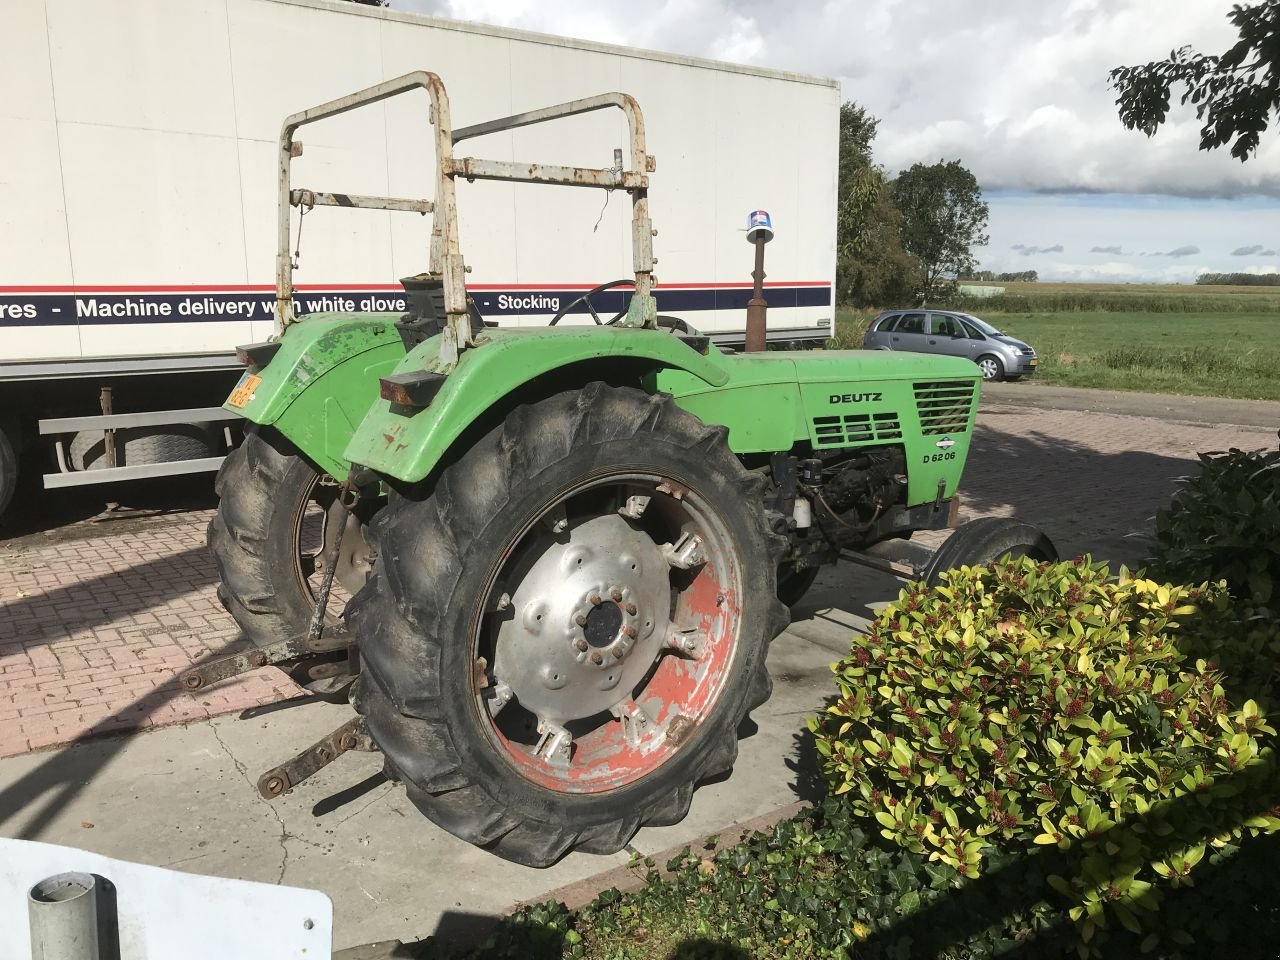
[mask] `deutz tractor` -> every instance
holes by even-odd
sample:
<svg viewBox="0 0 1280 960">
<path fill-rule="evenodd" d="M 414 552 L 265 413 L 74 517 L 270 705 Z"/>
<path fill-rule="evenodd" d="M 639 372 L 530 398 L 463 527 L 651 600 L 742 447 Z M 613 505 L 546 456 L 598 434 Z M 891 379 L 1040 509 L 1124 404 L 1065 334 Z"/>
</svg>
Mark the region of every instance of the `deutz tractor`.
<svg viewBox="0 0 1280 960">
<path fill-rule="evenodd" d="M 1026 523 L 984 520 L 962 526 L 932 557 L 913 564 L 891 556 L 916 531 L 955 527 L 958 484 L 972 435 L 980 373 L 967 359 L 854 351 L 724 351 L 678 320 L 657 315 L 648 188 L 655 161 L 646 151 L 642 110 L 628 94 L 605 94 L 461 128 L 451 126 L 448 97 L 437 75 L 416 72 L 286 118 L 279 143 L 278 336 L 238 351 L 248 368 L 226 404 L 252 423 L 216 480 L 221 503 L 208 531 L 220 576 L 219 596 L 255 647 L 196 667 L 182 677 L 189 690 L 271 663 L 314 690 L 351 700 L 352 720 L 258 782 L 264 797 L 278 797 L 347 749 L 376 750 L 422 812 L 445 830 L 521 864 L 549 865 L 571 849 L 614 853 L 642 826 L 671 824 L 686 816 L 695 784 L 731 769 L 743 718 L 771 694 L 765 654 L 821 566 L 843 558 L 914 577 L 1012 552 L 1052 558 L 1052 544 Z M 623 311 L 601 320 L 590 292 L 578 309 L 595 323 L 512 329 L 486 322 L 467 294 L 454 191 L 459 178 L 626 191 L 632 202 L 633 291 Z M 289 211 L 318 205 L 431 213 L 429 271 L 406 280 L 406 314 L 294 314 Z M 419 88 L 430 95 L 436 159 L 435 197 L 431 201 L 294 190 L 290 162 L 303 151 L 294 134 L 305 124 Z M 621 109 L 630 127 L 629 154 L 611 168 L 591 169 L 459 157 L 454 146 L 470 138 L 602 109 Z M 340 619 L 327 613 L 334 589 L 353 595 Z"/>
</svg>

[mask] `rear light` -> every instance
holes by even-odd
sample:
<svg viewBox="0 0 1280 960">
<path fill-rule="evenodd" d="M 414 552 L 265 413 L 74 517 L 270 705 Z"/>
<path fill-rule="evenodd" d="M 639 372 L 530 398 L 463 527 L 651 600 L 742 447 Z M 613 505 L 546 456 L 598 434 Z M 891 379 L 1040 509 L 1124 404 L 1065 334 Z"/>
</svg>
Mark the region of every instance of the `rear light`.
<svg viewBox="0 0 1280 960">
<path fill-rule="evenodd" d="M 270 341 L 248 345 L 238 346 L 235 351 L 237 360 L 247 366 L 253 366 L 260 369 L 266 367 L 281 347 L 281 341 Z"/>
<path fill-rule="evenodd" d="M 419 371 L 392 375 L 379 379 L 380 396 L 394 404 L 412 408 L 424 408 L 430 405 L 446 379 L 445 375 L 426 371 Z"/>
</svg>

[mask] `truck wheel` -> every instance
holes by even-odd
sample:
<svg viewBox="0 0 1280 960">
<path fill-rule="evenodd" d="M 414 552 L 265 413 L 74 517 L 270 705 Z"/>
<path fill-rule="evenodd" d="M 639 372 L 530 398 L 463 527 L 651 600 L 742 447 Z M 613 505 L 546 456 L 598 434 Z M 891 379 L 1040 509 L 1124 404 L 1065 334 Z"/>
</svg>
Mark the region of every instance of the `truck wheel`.
<svg viewBox="0 0 1280 960">
<path fill-rule="evenodd" d="M 764 661 L 769 642 L 787 625 L 786 609 L 776 599 L 776 568 L 783 544 L 765 526 L 761 480 L 745 471 L 727 446 L 725 429 L 705 425 L 666 397 L 595 383 L 517 408 L 430 483 L 395 494 L 370 526 L 381 559 L 376 574 L 347 610 L 359 640 L 363 671 L 354 701 L 387 761 L 389 774 L 403 781 L 419 810 L 447 831 L 517 863 L 547 867 L 573 847 L 595 853 L 615 853 L 644 825 L 674 824 L 687 814 L 695 783 L 730 769 L 737 755 L 737 726 L 772 692 Z"/>
<path fill-rule="evenodd" d="M 171 424 L 147 427 L 118 429 L 115 435 L 119 466 L 165 463 L 206 458 L 215 456 L 210 430 L 207 424 Z M 102 431 L 81 431 L 74 436 L 69 446 L 69 457 L 73 469 L 81 471 L 107 468 L 106 448 Z"/>
<path fill-rule="evenodd" d="M 778 583 L 778 596 L 782 603 L 789 607 L 793 607 L 803 598 L 814 582 L 820 569 L 814 565 L 803 568 L 798 568 L 792 564 L 784 564 L 779 566 L 777 575 Z"/>
<path fill-rule="evenodd" d="M 362 586 L 370 568 L 369 554 L 360 524 L 337 501 L 338 485 L 319 471 L 274 429 L 247 430 L 242 444 L 228 455 L 217 475 L 215 489 L 220 499 L 217 511 L 209 525 L 207 539 L 219 573 L 218 597 L 247 637 L 258 646 L 298 636 L 306 631 L 323 574 L 323 549 L 336 536 L 336 523 L 346 523 L 330 609 L 342 602 L 343 589 L 352 594 Z"/>
<path fill-rule="evenodd" d="M 0 419 L 0 517 L 4 514 L 13 496 L 18 484 L 18 464 L 19 436 L 16 423 L 9 419 Z"/>
<path fill-rule="evenodd" d="M 1029 523 L 1012 518 L 987 517 L 967 522 L 956 529 L 935 553 L 926 569 L 923 579 L 930 586 L 939 584 L 943 572 L 962 566 L 987 565 L 1007 555 L 1015 558 L 1026 556 L 1039 561 L 1052 562 L 1058 560 L 1058 553 L 1051 540 L 1040 529 Z"/>
</svg>

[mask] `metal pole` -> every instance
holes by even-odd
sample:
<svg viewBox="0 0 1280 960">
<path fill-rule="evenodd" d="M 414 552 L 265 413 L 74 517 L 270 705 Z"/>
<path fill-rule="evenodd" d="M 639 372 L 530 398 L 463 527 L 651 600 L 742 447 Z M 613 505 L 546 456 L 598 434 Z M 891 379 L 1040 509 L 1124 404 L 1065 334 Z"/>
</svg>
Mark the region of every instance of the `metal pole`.
<svg viewBox="0 0 1280 960">
<path fill-rule="evenodd" d="M 747 306 L 745 345 L 745 352 L 757 352 L 766 350 L 766 322 L 767 304 L 763 296 L 764 264 L 764 251 L 766 240 L 763 231 L 758 231 L 755 236 L 755 263 L 752 275 L 754 282 L 753 295 Z"/>
<path fill-rule="evenodd" d="M 29 890 L 28 897 L 32 960 L 99 960 L 97 893 L 94 879 L 90 874 L 72 872 L 52 876 L 38 883 Z"/>
</svg>

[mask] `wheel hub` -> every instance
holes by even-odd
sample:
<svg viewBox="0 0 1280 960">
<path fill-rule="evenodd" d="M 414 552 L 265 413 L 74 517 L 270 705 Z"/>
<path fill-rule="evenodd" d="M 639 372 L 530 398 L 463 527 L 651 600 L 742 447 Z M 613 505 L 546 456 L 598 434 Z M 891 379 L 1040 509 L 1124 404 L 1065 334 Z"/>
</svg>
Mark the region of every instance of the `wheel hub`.
<svg viewBox="0 0 1280 960">
<path fill-rule="evenodd" d="M 593 607 L 586 615 L 583 631 L 589 647 L 598 649 L 611 646 L 619 637 L 624 618 L 622 610 L 617 604 L 605 602 Z"/>
<path fill-rule="evenodd" d="M 494 673 L 507 683 L 518 702 L 541 719 L 562 723 L 605 713 L 627 698 L 659 654 L 670 625 L 671 591 L 668 563 L 652 539 L 620 516 L 604 514 L 557 532 L 538 532 L 531 537 L 514 570 L 517 580 L 511 593 L 510 615 L 499 626 L 495 649 Z"/>
</svg>

